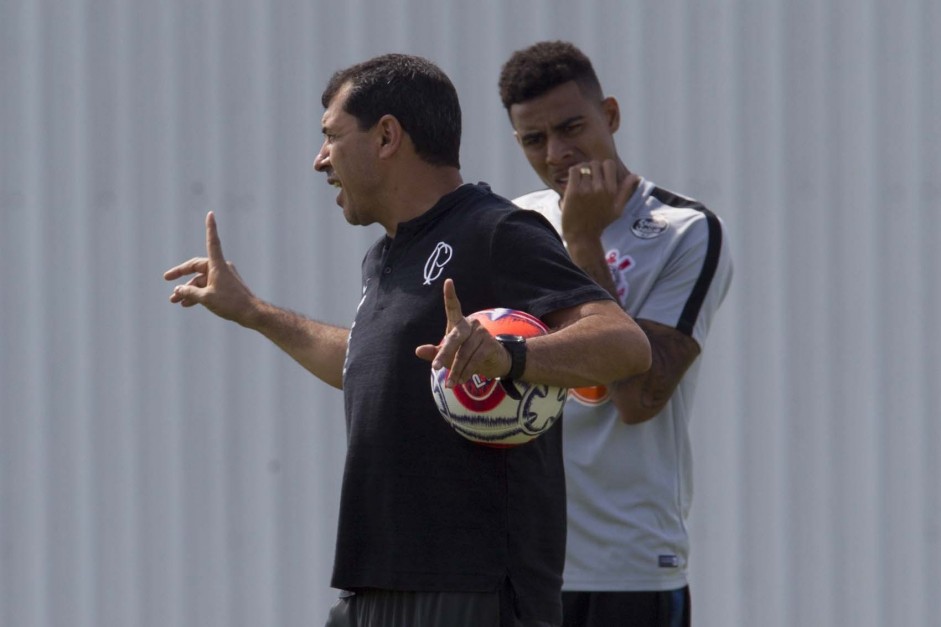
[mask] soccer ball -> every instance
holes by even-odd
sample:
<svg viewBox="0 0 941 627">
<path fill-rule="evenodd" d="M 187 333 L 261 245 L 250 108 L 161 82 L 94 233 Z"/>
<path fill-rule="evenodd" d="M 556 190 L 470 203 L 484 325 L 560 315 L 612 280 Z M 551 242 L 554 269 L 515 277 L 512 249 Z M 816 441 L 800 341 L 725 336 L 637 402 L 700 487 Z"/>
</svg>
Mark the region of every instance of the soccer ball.
<svg viewBox="0 0 941 627">
<path fill-rule="evenodd" d="M 431 390 L 438 409 L 447 422 L 462 436 L 476 443 L 497 447 L 511 447 L 526 443 L 548 430 L 561 416 L 567 393 L 567 388 L 517 381 L 505 383 L 499 379 L 488 379 L 475 375 L 465 383 L 452 389 L 445 388 L 448 368 L 431 369 Z M 503 308 L 496 308 L 476 312 L 466 317 L 477 321 L 493 335 L 510 334 L 532 337 L 547 334 L 549 330 L 539 319 L 524 312 Z"/>
</svg>

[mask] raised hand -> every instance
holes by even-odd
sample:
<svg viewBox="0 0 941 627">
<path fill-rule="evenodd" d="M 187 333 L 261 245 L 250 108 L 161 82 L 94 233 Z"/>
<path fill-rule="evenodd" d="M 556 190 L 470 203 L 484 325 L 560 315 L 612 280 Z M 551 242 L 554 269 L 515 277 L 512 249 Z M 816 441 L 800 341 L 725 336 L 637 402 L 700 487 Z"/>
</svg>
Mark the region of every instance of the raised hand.
<svg viewBox="0 0 941 627">
<path fill-rule="evenodd" d="M 171 281 L 191 275 L 195 275 L 184 284 L 176 286 L 170 296 L 170 303 L 178 303 L 185 307 L 201 304 L 218 316 L 244 324 L 255 308 L 256 299 L 238 274 L 233 263 L 225 261 L 213 211 L 206 216 L 206 237 L 207 257 L 195 257 L 166 271 L 164 275 L 165 280 Z"/>
<path fill-rule="evenodd" d="M 636 175 L 629 173 L 618 182 L 618 166 L 615 160 L 605 160 L 580 163 L 570 168 L 568 182 L 561 202 L 562 216 L 562 230 L 564 239 L 583 237 L 600 237 L 603 230 L 620 216 L 639 179 Z"/>
<path fill-rule="evenodd" d="M 424 360 L 432 362 L 432 367 L 438 369 L 443 367 L 449 369 L 446 386 L 452 388 L 467 381 L 475 374 L 488 378 L 495 378 L 508 374 L 511 365 L 509 355 L 500 343 L 476 320 L 468 320 L 463 314 L 453 281 L 447 278 L 444 283 L 444 304 L 447 317 L 447 323 L 444 337 L 439 345 L 424 345 L 416 348 L 416 355 Z"/>
</svg>

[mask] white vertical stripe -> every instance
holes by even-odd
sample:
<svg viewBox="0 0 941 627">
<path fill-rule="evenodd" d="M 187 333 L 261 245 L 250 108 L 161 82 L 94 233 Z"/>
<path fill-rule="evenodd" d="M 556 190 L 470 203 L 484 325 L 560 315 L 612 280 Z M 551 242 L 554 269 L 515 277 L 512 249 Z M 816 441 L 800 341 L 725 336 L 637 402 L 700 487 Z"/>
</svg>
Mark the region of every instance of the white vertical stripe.
<svg viewBox="0 0 941 627">
<path fill-rule="evenodd" d="M 10 537 L 3 542 L 8 570 L 3 574 L 4 588 L 10 591 L 6 598 L 6 612 L 11 620 L 25 624 L 45 624 L 49 617 L 44 597 L 49 577 L 48 564 L 46 493 L 51 464 L 47 457 L 45 433 L 49 410 L 47 377 L 45 371 L 46 355 L 50 348 L 44 327 L 44 258 L 48 253 L 43 236 L 43 211 L 50 195 L 43 172 L 47 152 L 41 143 L 44 129 L 43 102 L 46 97 L 46 52 L 42 45 L 42 8 L 33 3 L 25 6 L 19 20 L 12 20 L 21 34 L 23 48 L 20 116 L 25 136 L 21 148 L 24 205 L 21 238 L 13 239 L 12 255 L 4 257 L 4 266 L 13 268 L 18 276 L 13 278 L 15 293 L 10 311 L 13 321 L 3 334 L 13 340 L 12 361 L 4 371 L 12 371 L 9 390 L 14 403 L 0 403 L 0 409 L 12 423 L 12 439 L 3 457 L 12 456 L 13 462 L 8 472 L 12 482 L 10 503 L 3 506 L 12 520 Z"/>
<path fill-rule="evenodd" d="M 843 574 L 834 581 L 835 599 L 847 624 L 884 625 L 883 607 L 886 600 L 880 544 L 879 495 L 883 490 L 879 476 L 880 452 L 879 362 L 878 339 L 882 333 L 876 309 L 882 291 L 873 281 L 886 252 L 879 239 L 878 213 L 872 210 L 880 180 L 874 129 L 876 120 L 875 97 L 881 83 L 874 70 L 877 54 L 877 16 L 871 6 L 845 1 L 832 4 L 833 21 L 841 25 L 834 33 L 833 90 L 831 110 L 835 122 L 834 153 L 840 156 L 834 167 L 832 198 L 839 199 L 832 207 L 843 234 L 833 242 L 834 257 L 832 305 L 833 317 L 829 324 L 837 350 L 831 355 L 836 391 L 825 415 L 831 417 L 834 436 L 832 452 L 834 477 L 840 487 L 835 493 L 837 512 L 832 528 L 836 559 Z"/>
<path fill-rule="evenodd" d="M 920 91 L 919 60 L 917 53 L 919 43 L 918 14 L 914 2 L 883 8 L 879 11 L 880 51 L 877 69 L 883 86 L 877 99 L 879 118 L 877 135 L 878 149 L 884 163 L 879 174 L 883 181 L 878 199 L 878 232 L 884 252 L 892 255 L 894 262 L 880 264 L 875 278 L 887 288 L 879 303 L 882 324 L 901 330 L 923 328 L 922 317 L 928 315 L 923 287 L 937 282 L 936 270 L 924 268 L 920 262 L 923 207 L 918 201 L 919 179 L 919 143 L 922 133 L 918 126 L 918 101 L 915 97 Z M 887 335 L 882 343 L 881 390 L 883 397 L 884 445 L 883 544 L 886 548 L 883 580 L 889 591 L 883 620 L 906 624 L 926 624 L 932 617 L 926 613 L 926 594 L 936 594 L 939 582 L 928 583 L 909 574 L 922 572 L 925 533 L 924 494 L 931 484 L 937 487 L 937 476 L 926 482 L 921 473 L 923 448 L 918 445 L 925 432 L 921 417 L 930 412 L 922 377 L 912 372 L 912 366 L 924 363 L 925 342 L 912 332 Z"/>
</svg>

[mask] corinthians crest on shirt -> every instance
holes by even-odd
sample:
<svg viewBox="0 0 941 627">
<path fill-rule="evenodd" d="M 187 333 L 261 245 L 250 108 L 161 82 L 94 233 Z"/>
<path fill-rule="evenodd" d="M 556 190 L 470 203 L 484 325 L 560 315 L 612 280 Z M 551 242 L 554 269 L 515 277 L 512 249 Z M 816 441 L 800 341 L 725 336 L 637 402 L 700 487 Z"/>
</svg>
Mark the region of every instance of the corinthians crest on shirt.
<svg viewBox="0 0 941 627">
<path fill-rule="evenodd" d="M 634 267 L 635 263 L 633 259 L 630 255 L 621 255 L 620 251 L 616 249 L 612 249 L 606 253 L 606 261 L 610 270 L 615 287 L 619 303 L 624 307 L 629 290 L 629 284 L 626 277 L 627 273 Z"/>
</svg>

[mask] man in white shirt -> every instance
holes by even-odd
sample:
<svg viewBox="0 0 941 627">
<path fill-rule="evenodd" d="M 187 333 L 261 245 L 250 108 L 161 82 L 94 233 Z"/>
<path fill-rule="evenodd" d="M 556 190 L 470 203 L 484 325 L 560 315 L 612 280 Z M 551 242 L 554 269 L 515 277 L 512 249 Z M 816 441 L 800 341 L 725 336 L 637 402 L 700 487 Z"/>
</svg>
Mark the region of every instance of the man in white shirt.
<svg viewBox="0 0 941 627">
<path fill-rule="evenodd" d="M 542 212 L 559 231 L 573 260 L 612 294 L 648 335 L 654 362 L 649 372 L 606 386 L 571 390 L 562 421 L 568 506 L 568 533 L 563 588 L 564 625 L 578 627 L 689 625 L 691 620 L 687 567 L 689 547 L 686 521 L 693 493 L 688 421 L 702 350 L 712 318 L 728 290 L 733 269 L 721 220 L 698 202 L 663 189 L 630 171 L 618 156 L 613 136 L 621 123 L 618 102 L 605 96 L 589 59 L 571 43 L 541 42 L 513 54 L 503 67 L 498 86 L 522 152 L 548 188 L 515 199 L 516 205 Z"/>
</svg>

